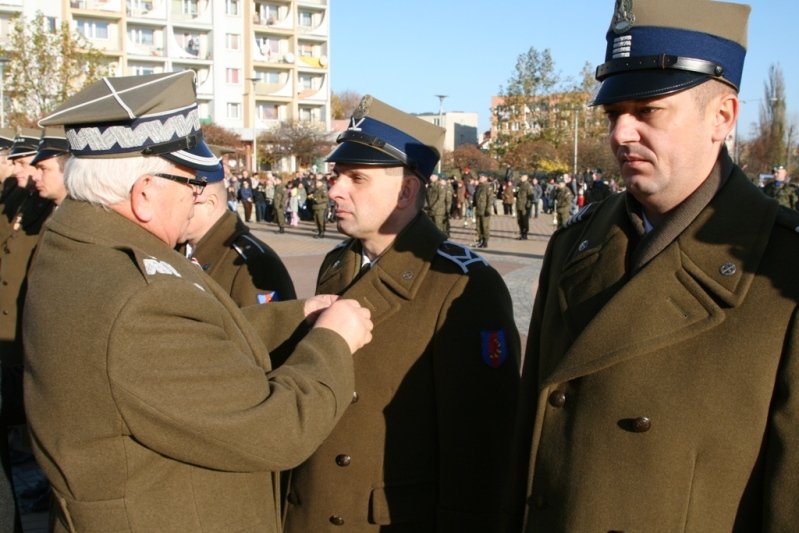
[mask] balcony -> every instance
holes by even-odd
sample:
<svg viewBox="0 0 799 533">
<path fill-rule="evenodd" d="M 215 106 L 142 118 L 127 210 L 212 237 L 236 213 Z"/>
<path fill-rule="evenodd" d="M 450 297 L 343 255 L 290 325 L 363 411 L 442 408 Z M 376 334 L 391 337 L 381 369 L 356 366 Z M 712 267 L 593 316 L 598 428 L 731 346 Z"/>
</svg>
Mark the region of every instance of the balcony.
<svg viewBox="0 0 799 533">
<path fill-rule="evenodd" d="M 120 13 L 121 11 L 121 0 L 70 0 L 70 8 L 79 10 L 109 12 Z"/>
<path fill-rule="evenodd" d="M 171 5 L 171 16 L 174 21 L 178 22 L 207 23 L 211 23 L 211 12 L 209 0 L 172 0 Z"/>
<path fill-rule="evenodd" d="M 127 0 L 126 11 L 127 15 L 132 18 L 153 19 L 166 19 L 166 3 L 160 0 Z"/>
</svg>

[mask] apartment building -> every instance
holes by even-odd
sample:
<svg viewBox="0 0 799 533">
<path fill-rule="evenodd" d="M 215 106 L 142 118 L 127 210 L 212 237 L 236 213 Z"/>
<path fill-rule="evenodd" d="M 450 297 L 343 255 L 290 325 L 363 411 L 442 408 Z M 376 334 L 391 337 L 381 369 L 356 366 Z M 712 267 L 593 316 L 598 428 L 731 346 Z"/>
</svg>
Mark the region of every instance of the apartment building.
<svg viewBox="0 0 799 533">
<path fill-rule="evenodd" d="M 329 37 L 329 0 L 0 0 L 0 39 L 5 39 L 11 28 L 10 18 L 19 12 L 31 20 L 38 10 L 46 14 L 48 27 L 56 28 L 64 19 L 104 54 L 110 75 L 137 75 L 192 69 L 196 74 L 200 115 L 204 123 L 214 123 L 240 133 L 243 140 L 251 142 L 255 134 L 284 122 L 300 121 L 314 124 L 324 131 L 330 131 Z"/>
</svg>

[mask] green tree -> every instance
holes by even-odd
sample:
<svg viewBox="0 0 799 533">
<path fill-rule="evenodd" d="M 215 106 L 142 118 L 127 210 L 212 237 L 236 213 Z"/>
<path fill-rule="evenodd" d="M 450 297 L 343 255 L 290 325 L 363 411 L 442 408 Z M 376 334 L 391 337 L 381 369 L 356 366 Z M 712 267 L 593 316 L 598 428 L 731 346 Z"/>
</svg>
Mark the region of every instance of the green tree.
<svg viewBox="0 0 799 533">
<path fill-rule="evenodd" d="M 20 15 L 13 18 L 13 27 L 6 45 L 0 49 L 0 53 L 9 60 L 4 71 L 9 123 L 19 126 L 31 126 L 65 100 L 102 76 L 105 70 L 102 64 L 102 54 L 80 35 L 70 30 L 69 22 L 65 21 L 54 31 L 50 31 L 43 13 L 38 11 L 30 22 Z"/>
</svg>

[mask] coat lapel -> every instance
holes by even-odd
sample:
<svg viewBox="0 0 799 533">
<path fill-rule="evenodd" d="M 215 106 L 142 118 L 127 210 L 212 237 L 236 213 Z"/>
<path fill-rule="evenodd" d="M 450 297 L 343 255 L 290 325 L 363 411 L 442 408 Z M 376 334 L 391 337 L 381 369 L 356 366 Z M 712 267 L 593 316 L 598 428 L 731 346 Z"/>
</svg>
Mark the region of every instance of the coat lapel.
<svg viewBox="0 0 799 533">
<path fill-rule="evenodd" d="M 739 305 L 744 299 L 753 279 L 766 245 L 762 236 L 774 224 L 777 206 L 765 198 L 751 194 L 751 186 L 744 176 L 736 172 L 716 197 L 675 241 L 667 247 L 625 284 L 619 261 L 627 244 L 624 231 L 609 226 L 608 222 L 586 231 L 585 238 L 580 239 L 573 257 L 566 265 L 560 286 L 562 310 L 570 327 L 579 327 L 578 320 L 585 317 L 593 300 L 599 302 L 597 313 L 585 323 L 584 328 L 576 330 L 576 339 L 545 381 L 545 385 L 573 379 L 598 371 L 636 356 L 643 355 L 682 342 L 722 323 L 725 318 L 725 307 Z M 579 252 L 580 245 L 596 232 L 607 231 L 608 238 L 594 248 Z M 590 291 L 581 293 L 573 287 L 580 283 Z M 617 204 L 615 211 L 623 211 L 623 204 Z M 597 275 L 600 281 L 587 281 Z"/>
<path fill-rule="evenodd" d="M 353 283 L 360 270 L 361 256 L 356 241 L 351 241 L 335 252 L 329 267 L 323 267 L 317 286 L 317 293 L 339 294 L 343 297 L 356 299 L 363 305 L 370 309 L 372 322 L 376 326 L 400 310 L 402 302 L 414 299 L 417 294 L 438 247 L 444 239 L 427 217 L 420 215 L 403 230 L 391 246 L 368 271 L 364 273 Z"/>
</svg>

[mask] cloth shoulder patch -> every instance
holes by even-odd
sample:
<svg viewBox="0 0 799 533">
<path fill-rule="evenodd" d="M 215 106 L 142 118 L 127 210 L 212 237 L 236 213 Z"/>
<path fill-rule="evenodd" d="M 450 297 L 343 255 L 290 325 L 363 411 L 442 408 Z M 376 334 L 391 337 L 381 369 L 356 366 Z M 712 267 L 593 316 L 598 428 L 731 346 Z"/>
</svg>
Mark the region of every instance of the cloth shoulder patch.
<svg viewBox="0 0 799 533">
<path fill-rule="evenodd" d="M 600 204 L 596 202 L 591 203 L 582 208 L 575 214 L 571 217 L 568 220 L 565 224 L 565 227 L 569 227 L 571 226 L 589 219 L 592 214 L 596 211 L 596 207 Z"/>
<path fill-rule="evenodd" d="M 477 263 L 487 265 L 486 260 L 468 247 L 447 240 L 443 242 L 437 250 L 437 254 L 449 260 L 457 265 L 463 273 L 468 273 L 471 266 Z"/>
<path fill-rule="evenodd" d="M 270 302 L 279 300 L 277 291 L 264 291 L 266 292 L 256 294 L 257 302 L 259 304 L 265 304 Z"/>
<path fill-rule="evenodd" d="M 483 360 L 489 367 L 498 368 L 502 366 L 507 359 L 508 351 L 504 329 L 497 330 L 481 331 L 481 352 Z"/>
<path fill-rule="evenodd" d="M 783 206 L 780 206 L 777 212 L 777 216 L 776 221 L 777 225 L 784 227 L 799 234 L 799 212 Z"/>
</svg>

